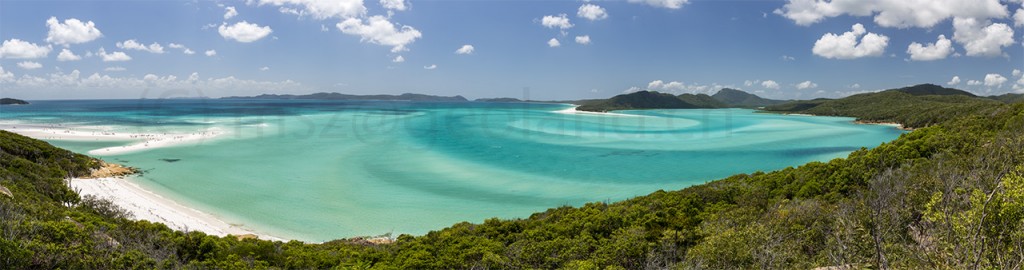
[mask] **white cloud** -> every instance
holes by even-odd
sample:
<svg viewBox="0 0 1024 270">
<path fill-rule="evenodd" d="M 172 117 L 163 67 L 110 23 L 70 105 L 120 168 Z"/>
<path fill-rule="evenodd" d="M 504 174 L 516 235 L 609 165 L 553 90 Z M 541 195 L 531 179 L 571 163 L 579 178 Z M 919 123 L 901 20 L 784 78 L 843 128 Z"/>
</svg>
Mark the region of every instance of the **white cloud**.
<svg viewBox="0 0 1024 270">
<path fill-rule="evenodd" d="M 549 15 L 545 16 L 541 19 L 541 23 L 544 27 L 551 28 L 558 28 L 563 30 L 571 28 L 574 26 L 570 21 L 570 20 L 565 13 L 554 16 Z"/>
<path fill-rule="evenodd" d="M 216 50 L 206 50 L 204 54 L 211 57 L 217 55 L 217 54 Z"/>
<path fill-rule="evenodd" d="M 121 42 L 116 43 L 116 47 L 124 49 L 133 50 L 137 50 L 146 51 L 152 53 L 160 54 L 164 53 L 164 48 L 159 44 L 155 42 L 151 44 L 147 47 L 147 46 L 140 43 L 133 39 L 132 39 Z"/>
<path fill-rule="evenodd" d="M 0 48 L 0 58 L 19 59 L 33 59 L 46 57 L 53 47 L 49 46 L 40 46 L 36 44 L 20 40 L 21 39 L 12 39 L 4 41 Z"/>
<path fill-rule="evenodd" d="M 349 18 L 363 16 L 366 12 L 366 8 L 363 3 L 363 0 L 336 0 L 332 1 L 326 0 L 259 0 L 257 5 L 263 5 L 267 4 L 277 6 L 282 6 L 282 13 L 286 10 L 292 11 L 287 13 L 292 13 L 301 16 L 309 15 L 316 19 L 322 20 L 330 18 Z M 296 7 L 294 8 L 285 8 L 284 6 Z"/>
<path fill-rule="evenodd" d="M 126 71 L 127 69 L 123 67 L 117 66 L 113 66 L 115 67 L 108 67 L 104 69 L 105 71 L 112 72 Z"/>
<path fill-rule="evenodd" d="M 968 82 L 967 80 L 967 85 L 973 86 L 982 85 L 982 82 L 977 80 L 969 80 Z"/>
<path fill-rule="evenodd" d="M 709 85 L 696 83 L 688 84 L 678 81 L 665 82 L 661 80 L 650 81 L 645 89 L 648 90 L 675 94 L 690 93 L 709 93 L 713 91 L 716 91 L 724 87 L 732 87 L 730 86 L 725 86 L 714 83 Z M 627 90 L 627 93 L 642 90 L 635 87 Z"/>
<path fill-rule="evenodd" d="M 57 59 L 59 61 L 77 61 L 82 59 L 80 56 L 76 55 L 71 51 L 65 48 L 58 54 Z"/>
<path fill-rule="evenodd" d="M 13 73 L 4 70 L 2 66 L 0 66 L 0 83 L 14 81 L 15 77 Z"/>
<path fill-rule="evenodd" d="M 585 35 L 583 36 L 576 36 L 575 38 L 575 42 L 579 44 L 586 45 L 590 44 L 591 42 L 589 35 Z"/>
<path fill-rule="evenodd" d="M 392 59 L 393 64 L 394 63 L 400 63 L 405 62 L 405 58 L 401 55 L 399 55 Z"/>
<path fill-rule="evenodd" d="M 1022 71 L 1018 69 L 1013 69 L 1012 74 L 1012 76 L 1016 77 L 1020 77 L 1022 75 Z"/>
<path fill-rule="evenodd" d="M 381 6 L 387 9 L 396 10 L 402 11 L 407 10 L 407 7 L 404 0 L 381 0 L 379 1 Z"/>
<path fill-rule="evenodd" d="M 654 7 L 658 7 L 672 9 L 678 9 L 689 2 L 689 0 L 628 0 L 629 3 L 641 3 L 649 5 Z"/>
<path fill-rule="evenodd" d="M 42 67 L 42 64 L 32 61 L 24 61 L 17 63 L 17 66 L 21 68 L 26 70 L 30 70 L 37 69 Z"/>
<path fill-rule="evenodd" d="M 265 67 L 262 67 L 258 70 L 263 71 L 267 71 L 271 69 L 267 66 L 263 66 Z"/>
<path fill-rule="evenodd" d="M 883 27 L 889 27 L 906 28 L 911 27 L 930 28 L 941 22 L 950 18 L 973 18 L 982 20 L 992 18 L 1005 18 L 1008 14 L 1007 9 L 997 0 L 788 0 L 787 4 L 773 12 L 804 26 L 816 23 L 828 18 L 844 15 L 857 16 L 874 16 L 874 22 Z"/>
<path fill-rule="evenodd" d="M 398 52 L 407 50 L 406 46 L 414 42 L 422 36 L 421 32 L 410 26 L 404 25 L 399 28 L 385 17 L 380 15 L 367 18 L 366 23 L 361 19 L 355 18 L 346 19 L 335 26 L 343 33 L 360 37 L 362 41 L 392 47 L 392 52 Z"/>
<path fill-rule="evenodd" d="M 430 64 L 432 65 L 424 66 L 424 69 L 429 70 L 433 70 L 437 68 L 437 65 L 435 64 Z"/>
<path fill-rule="evenodd" d="M 1008 79 L 999 74 L 987 74 L 984 79 L 984 83 L 986 86 L 993 87 L 1001 87 Z"/>
<path fill-rule="evenodd" d="M 475 49 L 474 46 L 467 44 L 465 45 L 464 45 L 455 51 L 456 54 L 471 54 L 473 53 Z"/>
<path fill-rule="evenodd" d="M 860 87 L 862 86 L 858 83 L 855 83 L 851 85 L 850 84 L 849 88 L 856 89 L 862 88 Z"/>
<path fill-rule="evenodd" d="M 177 89 L 201 89 L 210 93 L 226 94 L 229 90 L 238 93 L 248 93 L 293 91 L 304 88 L 301 84 L 290 80 L 276 82 L 270 81 L 260 81 L 239 79 L 232 76 L 217 78 L 200 79 L 198 73 L 194 73 L 186 79 L 181 79 L 173 75 L 160 76 L 153 74 L 146 74 L 143 78 L 133 77 L 114 77 L 97 73 L 85 77 L 77 69 L 69 73 L 56 72 L 45 76 L 32 76 L 26 75 L 16 80 L 10 79 L 14 83 L 5 85 L 16 89 L 75 90 L 96 90 L 100 91 L 121 90 L 135 90 L 144 88 L 172 90 Z M 5 79 L 0 67 L 0 82 Z"/>
<path fill-rule="evenodd" d="M 591 4 L 583 4 L 578 8 L 577 17 L 585 18 L 592 21 L 606 19 L 608 15 L 605 9 L 597 5 Z"/>
<path fill-rule="evenodd" d="M 888 44 L 889 38 L 883 35 L 872 33 L 868 33 L 864 27 L 859 23 L 852 26 L 852 30 L 841 35 L 837 35 L 832 33 L 827 33 L 815 42 L 812 52 L 816 55 L 831 59 L 853 59 L 872 56 L 881 56 Z"/>
<path fill-rule="evenodd" d="M 96 39 L 102 36 L 101 32 L 92 21 L 84 22 L 74 18 L 67 19 L 62 23 L 55 17 L 50 17 L 46 22 L 49 30 L 46 41 L 51 43 L 65 45 L 78 44 L 88 42 Z"/>
<path fill-rule="evenodd" d="M 796 88 L 800 90 L 817 88 L 818 86 L 817 84 L 810 81 L 805 81 L 796 85 Z"/>
<path fill-rule="evenodd" d="M 763 88 L 772 89 L 779 89 L 780 87 L 778 83 L 772 80 L 766 80 L 760 83 Z"/>
<path fill-rule="evenodd" d="M 175 43 L 172 43 L 168 44 L 168 47 L 175 49 L 179 49 L 182 50 L 183 54 L 190 55 L 195 54 L 195 52 L 184 45 Z"/>
<path fill-rule="evenodd" d="M 796 60 L 796 58 L 791 56 L 785 55 L 783 55 L 779 58 L 783 61 L 792 61 Z"/>
<path fill-rule="evenodd" d="M 258 24 L 250 23 L 243 21 L 230 26 L 223 24 L 218 27 L 218 32 L 223 38 L 245 43 L 254 42 L 267 36 L 274 31 L 268 26 L 259 26 Z"/>
<path fill-rule="evenodd" d="M 549 47 L 557 47 L 561 46 L 561 43 L 555 38 L 551 38 L 547 43 Z"/>
<path fill-rule="evenodd" d="M 1014 44 L 1013 31 L 1008 25 L 1001 23 L 997 23 L 991 24 L 974 19 L 966 19 L 956 18 L 953 20 L 954 32 L 953 40 L 963 45 L 967 56 L 998 56 L 1002 55 L 1002 48 Z"/>
<path fill-rule="evenodd" d="M 239 15 L 239 14 L 234 6 L 230 6 L 225 8 L 225 13 L 223 16 L 224 20 L 227 20 L 236 16 Z"/>
<path fill-rule="evenodd" d="M 958 85 L 961 81 L 960 77 L 958 76 L 953 76 L 951 80 L 948 83 L 947 81 L 947 85 Z"/>
<path fill-rule="evenodd" d="M 1020 8 L 1015 12 L 1013 16 L 1014 22 L 1014 26 L 1019 27 L 1024 26 L 1024 8 Z"/>
<path fill-rule="evenodd" d="M 108 54 L 102 46 L 97 53 L 101 58 L 105 62 L 109 62 L 128 61 L 133 59 L 125 53 L 119 51 Z"/>
<path fill-rule="evenodd" d="M 935 43 L 931 43 L 924 45 L 913 41 L 908 47 L 907 52 L 911 56 L 910 59 L 916 61 L 930 61 L 944 59 L 955 52 L 952 46 L 952 42 L 943 35 L 939 35 L 938 39 Z"/>
</svg>

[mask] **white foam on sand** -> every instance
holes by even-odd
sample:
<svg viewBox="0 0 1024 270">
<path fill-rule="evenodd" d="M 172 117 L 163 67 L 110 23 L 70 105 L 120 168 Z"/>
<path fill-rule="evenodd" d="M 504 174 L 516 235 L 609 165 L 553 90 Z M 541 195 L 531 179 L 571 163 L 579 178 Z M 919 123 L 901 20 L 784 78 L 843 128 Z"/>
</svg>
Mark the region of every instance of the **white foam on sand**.
<svg viewBox="0 0 1024 270">
<path fill-rule="evenodd" d="M 119 132 L 97 127 L 83 127 L 21 124 L 4 124 L 0 127 L 4 130 L 25 136 L 45 140 L 92 141 L 118 141 L 135 142 L 125 145 L 89 150 L 87 154 L 98 156 L 124 154 L 148 150 L 156 148 L 167 147 L 188 144 L 197 144 L 224 134 L 219 128 L 214 127 L 190 133 L 145 133 Z"/>
<path fill-rule="evenodd" d="M 284 240 L 284 239 L 254 232 L 241 226 L 227 223 L 210 214 L 185 206 L 145 189 L 125 178 L 107 178 L 87 179 L 75 178 L 68 181 L 69 186 L 83 196 L 90 195 L 111 201 L 116 205 L 130 212 L 135 220 L 144 220 L 162 223 L 175 230 L 186 231 L 200 231 L 210 235 L 224 236 L 229 235 L 240 236 L 250 234 L 266 240 Z"/>
<path fill-rule="evenodd" d="M 557 113 L 564 114 L 587 115 L 613 116 L 636 117 L 647 117 L 642 115 L 624 114 L 620 113 L 602 112 L 598 112 L 582 111 L 577 110 L 578 105 L 573 105 L 575 106 L 566 109 L 554 111 L 552 112 Z"/>
</svg>

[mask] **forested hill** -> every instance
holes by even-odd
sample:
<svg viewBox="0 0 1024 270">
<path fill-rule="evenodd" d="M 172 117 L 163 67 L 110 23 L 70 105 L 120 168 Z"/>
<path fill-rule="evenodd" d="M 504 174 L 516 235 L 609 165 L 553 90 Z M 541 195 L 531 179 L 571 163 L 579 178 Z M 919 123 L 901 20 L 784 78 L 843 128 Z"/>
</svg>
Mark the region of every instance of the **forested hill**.
<svg viewBox="0 0 1024 270">
<path fill-rule="evenodd" d="M 741 174 L 676 191 L 661 191 L 619 202 L 594 202 L 581 207 L 558 207 L 520 219 L 490 219 L 480 223 L 461 223 L 420 236 L 400 235 L 393 244 L 377 245 L 357 240 L 341 240 L 318 244 L 211 237 L 198 232 L 174 232 L 159 224 L 129 221 L 108 202 L 76 197 L 59 179 L 93 166 L 91 159 L 54 148 L 46 143 L 0 131 L 0 185 L 9 188 L 11 195 L 0 194 L 0 269 L 251 268 L 323 269 L 328 268 L 423 269 L 541 268 L 588 269 L 692 268 L 727 269 L 777 268 L 804 269 L 823 267 L 920 269 L 1021 269 L 1024 256 L 1024 129 L 1024 104 L 988 103 L 965 99 L 961 102 L 925 100 L 936 107 L 915 107 L 935 112 L 936 122 L 874 148 L 855 151 L 848 158 L 807 164 L 766 173 Z M 891 104 L 893 111 L 911 111 L 900 107 L 925 105 L 917 101 Z M 968 106 L 974 109 L 963 112 L 949 108 Z M 855 107 L 843 107 L 854 112 L 862 111 Z"/>
<path fill-rule="evenodd" d="M 839 99 L 820 99 L 805 101 L 797 101 L 765 107 L 766 111 L 789 113 L 797 113 L 833 116 L 851 116 L 863 121 L 876 122 L 895 122 L 911 128 L 927 127 L 957 117 L 976 114 L 980 111 L 1002 105 L 1005 103 L 989 98 L 979 97 L 964 91 L 926 84 L 872 93 L 859 94 Z"/>
<path fill-rule="evenodd" d="M 780 104 L 788 102 L 783 100 L 775 100 L 762 98 L 756 95 L 739 90 L 728 88 L 723 88 L 713 95 L 711 96 L 715 99 L 732 107 L 755 108 Z"/>
<path fill-rule="evenodd" d="M 28 102 L 23 100 L 11 98 L 0 98 L 0 105 L 26 105 L 30 103 Z"/>
<path fill-rule="evenodd" d="M 651 91 L 639 91 L 633 93 L 618 95 L 609 99 L 592 101 L 583 104 L 576 109 L 586 111 L 605 112 L 615 110 L 640 109 L 681 109 L 704 108 L 722 108 L 728 106 L 706 95 L 702 94 L 695 95 L 691 94 L 685 94 L 678 96 L 670 94 Z"/>
<path fill-rule="evenodd" d="M 450 96 L 452 97 L 406 93 L 399 95 L 353 95 L 337 93 L 329 93 L 324 92 L 305 95 L 288 95 L 266 94 L 255 96 L 239 96 L 225 97 L 221 99 L 281 99 L 288 100 L 295 99 L 318 100 L 362 100 L 385 101 L 452 101 L 459 102 L 468 100 L 461 96 Z"/>
</svg>

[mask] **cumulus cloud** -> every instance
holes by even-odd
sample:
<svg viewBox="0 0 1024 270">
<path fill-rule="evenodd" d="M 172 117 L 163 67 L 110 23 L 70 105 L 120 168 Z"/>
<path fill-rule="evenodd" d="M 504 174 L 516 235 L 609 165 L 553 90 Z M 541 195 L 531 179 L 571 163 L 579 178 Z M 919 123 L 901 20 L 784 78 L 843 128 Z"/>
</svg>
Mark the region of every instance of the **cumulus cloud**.
<svg viewBox="0 0 1024 270">
<path fill-rule="evenodd" d="M 828 18 L 844 15 L 857 16 L 874 16 L 874 22 L 883 27 L 889 27 L 906 28 L 911 27 L 930 28 L 941 22 L 950 18 L 973 18 L 982 20 L 992 18 L 1005 18 L 1008 14 L 1007 9 L 997 0 L 788 0 L 787 4 L 773 12 L 804 26 L 816 23 Z"/>
<path fill-rule="evenodd" d="M 410 26 L 406 25 L 399 27 L 389 21 L 387 17 L 377 15 L 366 18 L 365 24 L 363 19 L 355 18 L 349 18 L 337 24 L 336 27 L 343 33 L 360 37 L 362 41 L 392 47 L 392 52 L 398 52 L 407 50 L 406 46 L 414 42 L 422 36 L 421 32 Z"/>
<path fill-rule="evenodd" d="M 14 75 L 14 74 L 8 71 L 5 71 L 1 65 L 0 68 L 0 83 L 14 81 L 15 76 Z"/>
<path fill-rule="evenodd" d="M 464 45 L 455 51 L 456 54 L 471 54 L 473 53 L 475 49 L 474 46 L 467 44 L 465 45 Z"/>
<path fill-rule="evenodd" d="M 908 47 L 907 52 L 911 56 L 910 59 L 916 61 L 930 61 L 944 59 L 955 52 L 952 46 L 952 42 L 943 35 L 939 35 L 938 39 L 935 43 L 931 43 L 924 45 L 913 41 Z"/>
<path fill-rule="evenodd" d="M 438 66 L 435 64 L 430 64 L 432 65 L 424 66 L 424 69 L 429 70 L 433 70 L 437 68 Z"/>
<path fill-rule="evenodd" d="M 566 14 L 563 13 L 556 16 L 548 15 L 541 18 L 541 23 L 544 27 L 551 28 L 558 28 L 563 30 L 571 28 L 574 26 L 570 21 Z"/>
<path fill-rule="evenodd" d="M 258 24 L 250 23 L 246 21 L 242 21 L 229 26 L 224 24 L 218 27 L 218 32 L 223 38 L 245 43 L 253 42 L 262 39 L 274 31 L 268 26 L 259 26 Z"/>
<path fill-rule="evenodd" d="M 1014 22 L 1014 26 L 1019 27 L 1024 26 L 1024 8 L 1020 8 L 1015 12 L 1013 16 Z"/>
<path fill-rule="evenodd" d="M 591 42 L 589 35 L 585 35 L 583 36 L 576 36 L 575 38 L 575 42 L 579 44 L 586 45 L 590 44 Z"/>
<path fill-rule="evenodd" d="M 216 50 L 206 50 L 204 54 L 211 57 L 217 55 L 217 54 Z"/>
<path fill-rule="evenodd" d="M 146 51 L 152 53 L 160 54 L 164 53 L 164 48 L 159 44 L 155 42 L 151 44 L 147 47 L 146 45 L 139 43 L 135 39 L 131 39 L 123 42 L 116 43 L 116 47 L 129 50 L 137 50 Z"/>
<path fill-rule="evenodd" d="M 678 9 L 689 2 L 689 0 L 628 0 L 629 3 L 641 3 L 656 7 L 672 9 Z"/>
<path fill-rule="evenodd" d="M 267 71 L 271 69 L 267 66 L 263 66 L 265 67 L 262 67 L 258 70 L 263 71 Z"/>
<path fill-rule="evenodd" d="M 798 83 L 796 86 L 796 88 L 800 90 L 817 88 L 818 86 L 817 84 L 810 81 L 803 81 L 805 82 Z"/>
<path fill-rule="evenodd" d="M 630 93 L 642 90 L 648 90 L 675 94 L 692 93 L 709 93 L 728 86 L 720 85 L 716 83 L 712 84 L 705 84 L 693 83 L 689 84 L 678 81 L 671 81 L 667 82 L 660 80 L 656 80 L 649 82 L 646 88 L 633 87 L 625 91 L 625 93 Z"/>
<path fill-rule="evenodd" d="M 555 38 L 551 38 L 547 43 L 549 47 L 557 47 L 561 46 L 561 43 Z"/>
<path fill-rule="evenodd" d="M 21 68 L 26 70 L 30 70 L 37 69 L 42 67 L 42 64 L 32 61 L 24 61 L 17 63 L 17 66 Z"/>
<path fill-rule="evenodd" d="M 381 0 L 379 1 L 381 5 L 381 6 L 387 9 L 403 11 L 407 9 L 407 7 L 404 0 Z"/>
<path fill-rule="evenodd" d="M 1011 73 L 1013 77 L 1018 77 L 1022 76 L 1022 71 L 1018 69 L 1013 69 L 1012 73 Z"/>
<path fill-rule="evenodd" d="M 971 86 L 975 86 L 982 85 L 982 82 L 977 80 L 968 80 L 967 83 L 967 85 Z"/>
<path fill-rule="evenodd" d="M 816 55 L 831 59 L 853 59 L 872 56 L 881 56 L 888 44 L 889 37 L 883 35 L 867 32 L 863 25 L 858 23 L 852 26 L 852 30 L 841 35 L 837 35 L 832 33 L 827 33 L 815 42 L 812 52 Z"/>
<path fill-rule="evenodd" d="M 167 46 L 174 49 L 178 49 L 182 50 L 183 54 L 190 55 L 195 54 L 195 51 L 192 50 L 186 47 L 185 45 L 173 43 L 171 43 Z"/>
<path fill-rule="evenodd" d="M 1006 47 L 1014 44 L 1013 31 L 1008 25 L 1001 23 L 993 23 L 985 22 L 975 19 L 970 19 L 956 18 L 953 20 L 954 32 L 953 40 L 963 45 L 967 56 L 998 56 L 1002 55 L 1002 47 Z"/>
<path fill-rule="evenodd" d="M 960 77 L 958 76 L 953 76 L 951 80 L 948 83 L 947 81 L 947 85 L 958 85 L 961 81 Z"/>
<path fill-rule="evenodd" d="M 792 61 L 796 60 L 796 58 L 791 56 L 785 55 L 783 55 L 779 58 L 783 61 Z"/>
<path fill-rule="evenodd" d="M 53 47 L 49 46 L 42 46 L 18 39 L 5 40 L 0 47 L 0 58 L 19 59 L 33 59 L 46 57 Z"/>
<path fill-rule="evenodd" d="M 605 9 L 597 5 L 591 4 L 582 4 L 578 9 L 577 16 L 583 18 L 593 21 L 607 19 L 608 15 Z"/>
<path fill-rule="evenodd" d="M 198 73 L 193 73 L 188 78 L 182 79 L 172 75 L 159 76 L 154 74 L 147 74 L 141 78 L 135 77 L 115 77 L 96 73 L 86 76 L 76 69 L 69 73 L 58 72 L 49 74 L 45 76 L 33 76 L 25 75 L 15 80 L 11 78 L 5 86 L 15 89 L 40 89 L 51 90 L 55 89 L 68 90 L 87 90 L 92 89 L 105 91 L 116 90 L 135 90 L 144 88 L 172 90 L 177 89 L 201 89 L 218 93 L 224 93 L 228 91 L 235 91 L 243 93 L 293 91 L 304 88 L 301 84 L 290 80 L 280 81 L 260 81 L 239 79 L 232 76 L 217 78 L 200 79 Z M 2 68 L 0 68 L 0 81 L 4 80 Z"/>
<path fill-rule="evenodd" d="M 111 62 L 128 61 L 132 59 L 130 56 L 123 52 L 118 51 L 111 53 L 107 53 L 104 48 L 101 47 L 97 53 L 101 57 L 102 61 L 107 62 Z"/>
<path fill-rule="evenodd" d="M 280 6 L 283 13 L 289 13 L 301 16 L 312 16 L 313 18 L 321 20 L 331 18 L 349 18 L 361 16 L 366 13 L 366 8 L 363 4 L 363 0 L 337 0 L 333 1 L 317 0 L 259 0 L 257 5 L 267 5 Z"/>
<path fill-rule="evenodd" d="M 118 66 L 113 66 L 115 67 L 108 67 L 104 69 L 105 71 L 112 72 L 116 72 L 128 70 L 126 68 Z"/>
<path fill-rule="evenodd" d="M 780 85 L 776 82 L 772 80 L 766 80 L 761 82 L 761 86 L 764 88 L 771 89 L 779 89 L 780 87 Z"/>
<path fill-rule="evenodd" d="M 67 46 L 73 44 L 78 44 L 88 42 L 96 39 L 102 36 L 101 32 L 92 21 L 84 22 L 74 18 L 67 19 L 62 23 L 55 17 L 51 17 L 45 22 L 49 29 L 46 40 L 48 42 Z"/>
<path fill-rule="evenodd" d="M 225 13 L 223 16 L 224 20 L 227 20 L 236 16 L 239 14 L 236 9 L 235 7 L 231 6 L 225 8 Z"/>
<path fill-rule="evenodd" d="M 399 55 L 392 59 L 393 64 L 394 63 L 400 63 L 405 62 L 405 58 L 403 56 Z"/>
<path fill-rule="evenodd" d="M 999 74 L 987 74 L 984 79 L 984 84 L 985 86 L 994 87 L 1001 87 L 1008 79 Z"/>
<path fill-rule="evenodd" d="M 65 48 L 58 54 L 57 59 L 59 61 L 77 61 L 82 59 L 80 56 L 76 55 L 71 51 Z"/>
</svg>

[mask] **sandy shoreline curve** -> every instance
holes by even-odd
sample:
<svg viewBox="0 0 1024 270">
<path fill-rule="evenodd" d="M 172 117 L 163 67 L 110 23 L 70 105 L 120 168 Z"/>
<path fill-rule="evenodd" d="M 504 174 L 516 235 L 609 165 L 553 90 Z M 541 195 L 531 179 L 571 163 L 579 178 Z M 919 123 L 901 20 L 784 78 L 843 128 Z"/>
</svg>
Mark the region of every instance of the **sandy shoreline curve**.
<svg viewBox="0 0 1024 270">
<path fill-rule="evenodd" d="M 638 115 L 618 113 L 606 112 L 599 112 L 581 111 L 576 109 L 581 106 L 579 105 L 571 104 L 574 106 L 569 108 L 560 110 L 552 111 L 555 113 L 565 114 L 588 115 L 614 116 L 631 117 L 648 117 L 643 115 Z"/>
<path fill-rule="evenodd" d="M 72 178 L 67 181 L 68 185 L 82 196 L 91 195 L 108 200 L 131 213 L 133 220 L 145 220 L 153 222 L 163 223 L 172 229 L 182 231 L 200 231 L 210 235 L 223 236 L 231 235 L 240 237 L 253 236 L 266 240 L 285 241 L 289 239 L 258 233 L 240 226 L 227 223 L 210 214 L 182 205 L 173 200 L 165 198 L 121 177 L 104 177 L 102 178 Z"/>
<path fill-rule="evenodd" d="M 219 128 L 214 127 L 188 133 L 143 133 L 119 132 L 81 127 L 29 124 L 13 124 L 5 123 L 0 125 L 0 129 L 37 139 L 50 140 L 83 141 L 125 141 L 125 145 L 116 146 L 90 150 L 87 154 L 97 156 L 125 154 L 149 150 L 156 148 L 168 147 L 189 144 L 197 144 L 224 134 Z"/>
</svg>

